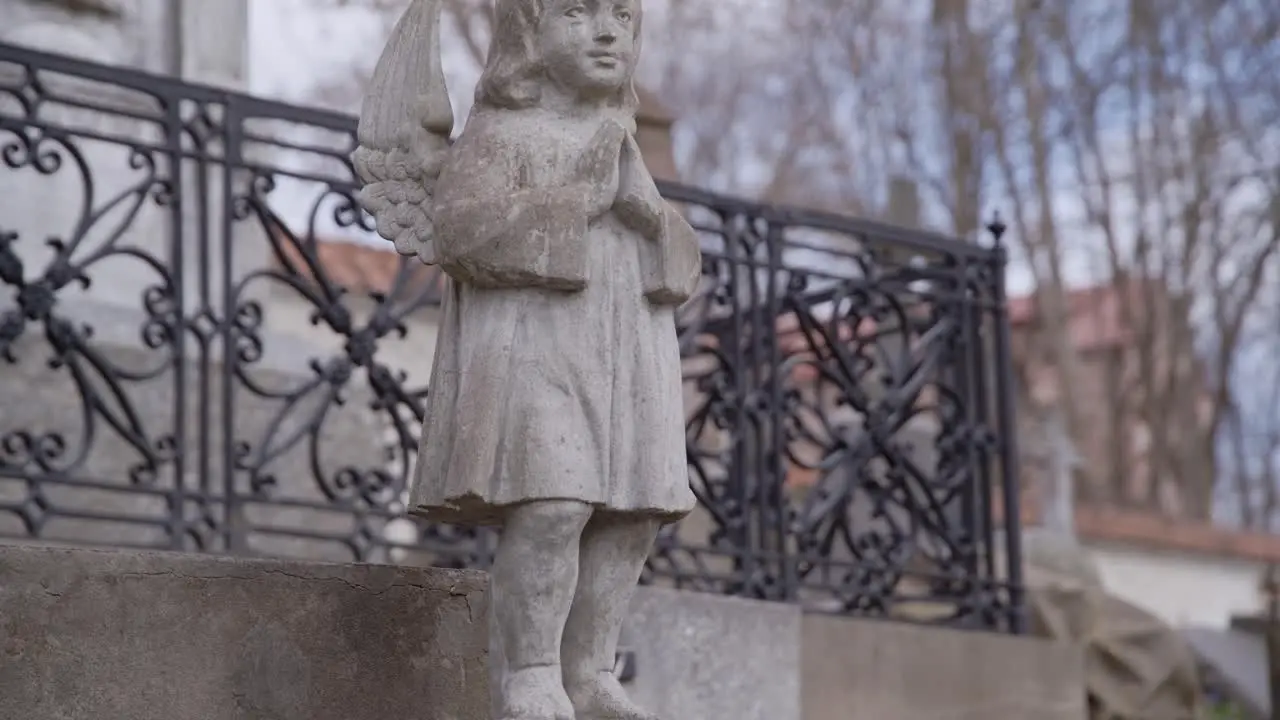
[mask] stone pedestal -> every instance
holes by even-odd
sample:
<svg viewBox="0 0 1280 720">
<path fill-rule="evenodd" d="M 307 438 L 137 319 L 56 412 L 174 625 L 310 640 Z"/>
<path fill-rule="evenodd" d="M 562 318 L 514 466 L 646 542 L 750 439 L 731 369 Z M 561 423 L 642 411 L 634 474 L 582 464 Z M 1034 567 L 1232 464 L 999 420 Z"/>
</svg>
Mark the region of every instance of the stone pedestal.
<svg viewBox="0 0 1280 720">
<path fill-rule="evenodd" d="M 110 65 L 133 68 L 239 91 L 247 87 L 248 59 L 248 0 L 220 0 L 212 3 L 199 0 L 0 0 L 0 14 L 6 21 L 0 28 L 0 40 Z"/>
<path fill-rule="evenodd" d="M 172 720 L 176 718 L 210 720 L 487 720 L 487 610 L 482 573 L 375 566 L 302 564 L 186 555 L 0 547 L 0 717 L 13 718 Z"/>
<path fill-rule="evenodd" d="M 804 617 L 800 637 L 802 652 L 801 670 L 804 720 L 1084 720 L 1088 717 L 1084 684 L 1084 661 L 1080 646 L 1043 640 L 867 620 L 856 620 L 812 614 Z"/>
<path fill-rule="evenodd" d="M 640 588 L 633 600 L 628 624 L 630 647 L 634 652 L 634 679 L 627 685 L 631 696 L 665 720 L 803 720 L 801 689 L 802 648 L 799 640 L 803 616 L 798 607 L 789 604 L 756 601 L 661 588 Z"/>
<path fill-rule="evenodd" d="M 686 720 L 1086 720 L 1082 649 L 1072 644 L 802 612 L 796 605 L 755 601 L 657 588 L 641 588 L 632 604 L 630 623 L 635 675 L 628 688 L 633 697 L 665 719 Z"/>
<path fill-rule="evenodd" d="M 636 117 L 637 127 L 636 140 L 646 164 L 655 179 L 678 183 L 680 178 L 675 162 L 672 135 L 673 118 L 652 93 L 637 87 L 640 103 L 640 107 Z"/>
<path fill-rule="evenodd" d="M 0 717 L 31 719 L 228 720 L 488 720 L 486 579 L 482 573 L 383 566 L 272 562 L 204 556 L 10 547 L 0 548 Z M 986 720 L 1083 720 L 1086 716 L 1081 649 L 1071 644 L 801 613 L 797 606 L 642 587 L 632 603 L 629 639 L 636 671 L 627 688 L 635 698 L 669 720 Z"/>
</svg>

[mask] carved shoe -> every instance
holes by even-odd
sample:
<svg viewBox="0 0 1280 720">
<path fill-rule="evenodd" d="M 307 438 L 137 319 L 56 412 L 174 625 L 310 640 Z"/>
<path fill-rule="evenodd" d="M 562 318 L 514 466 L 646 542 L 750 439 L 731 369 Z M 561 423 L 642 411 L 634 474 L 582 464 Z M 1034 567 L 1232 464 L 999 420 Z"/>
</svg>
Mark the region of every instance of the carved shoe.
<svg viewBox="0 0 1280 720">
<path fill-rule="evenodd" d="M 603 671 L 583 679 L 574 679 L 566 678 L 566 689 L 576 712 L 576 720 L 659 720 L 658 717 L 640 708 L 629 699 L 625 690 L 612 672 Z"/>
<path fill-rule="evenodd" d="M 574 708 L 562 685 L 560 667 L 535 667 L 513 671 L 503 680 L 501 707 L 498 716 L 499 720 L 575 720 Z"/>
</svg>

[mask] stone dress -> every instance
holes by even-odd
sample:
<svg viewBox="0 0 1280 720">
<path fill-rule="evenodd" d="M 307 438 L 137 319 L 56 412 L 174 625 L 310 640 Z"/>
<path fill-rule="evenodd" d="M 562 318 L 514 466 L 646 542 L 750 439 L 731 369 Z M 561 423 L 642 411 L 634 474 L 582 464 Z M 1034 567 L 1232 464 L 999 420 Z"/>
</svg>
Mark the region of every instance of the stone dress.
<svg viewBox="0 0 1280 720">
<path fill-rule="evenodd" d="M 693 291 L 699 268 L 696 239 L 686 223 L 663 202 L 666 219 L 661 237 L 647 238 L 623 225 L 612 210 L 588 224 L 585 193 L 570 187 L 575 164 L 594 133 L 589 125 L 575 129 L 528 111 L 478 110 L 451 151 L 439 180 L 433 213 L 437 251 L 448 276 L 410 512 L 432 520 L 469 525 L 501 524 L 506 507 L 531 500 L 577 500 L 608 511 L 646 514 L 668 522 L 681 518 L 695 506 L 686 461 L 681 369 L 673 306 Z M 676 290 L 662 302 L 651 302 L 653 286 L 664 280 Z"/>
</svg>

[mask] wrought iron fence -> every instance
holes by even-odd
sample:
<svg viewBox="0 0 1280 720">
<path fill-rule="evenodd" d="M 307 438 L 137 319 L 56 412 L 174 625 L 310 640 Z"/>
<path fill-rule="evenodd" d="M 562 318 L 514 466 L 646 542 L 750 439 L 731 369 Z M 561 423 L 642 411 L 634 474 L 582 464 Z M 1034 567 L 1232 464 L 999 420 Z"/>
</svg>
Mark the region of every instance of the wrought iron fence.
<svg viewBox="0 0 1280 720">
<path fill-rule="evenodd" d="M 387 251 L 351 198 L 355 119 L 0 44 L 0 400 L 0 537 L 194 551 L 485 566 L 494 543 L 486 533 L 407 521 L 403 504 L 423 409 L 440 277 Z M 662 186 L 704 236 L 705 268 L 701 291 L 681 310 L 690 475 L 701 506 L 687 521 L 663 531 L 646 572 L 645 581 L 764 599 L 801 602 L 819 611 L 915 618 L 962 626 L 1019 629 L 1018 514 L 997 509 L 1018 507 L 1000 226 L 988 246 L 830 215 L 777 208 L 672 185 Z"/>
</svg>

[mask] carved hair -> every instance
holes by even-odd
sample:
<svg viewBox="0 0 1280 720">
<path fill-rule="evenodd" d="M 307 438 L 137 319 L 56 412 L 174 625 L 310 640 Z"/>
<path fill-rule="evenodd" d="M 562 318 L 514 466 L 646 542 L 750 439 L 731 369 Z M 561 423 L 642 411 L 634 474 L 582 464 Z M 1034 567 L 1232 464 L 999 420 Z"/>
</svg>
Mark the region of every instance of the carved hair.
<svg viewBox="0 0 1280 720">
<path fill-rule="evenodd" d="M 546 4 L 552 0 L 497 0 L 492 38 L 487 61 L 477 87 L 475 101 L 478 106 L 508 109 L 524 109 L 535 105 L 540 101 L 541 88 L 546 79 L 546 71 L 537 50 L 539 26 Z M 632 81 L 629 77 L 613 104 L 632 115 L 638 110 L 639 101 Z M 637 3 L 634 31 L 635 57 L 639 55 L 642 13 Z"/>
</svg>

